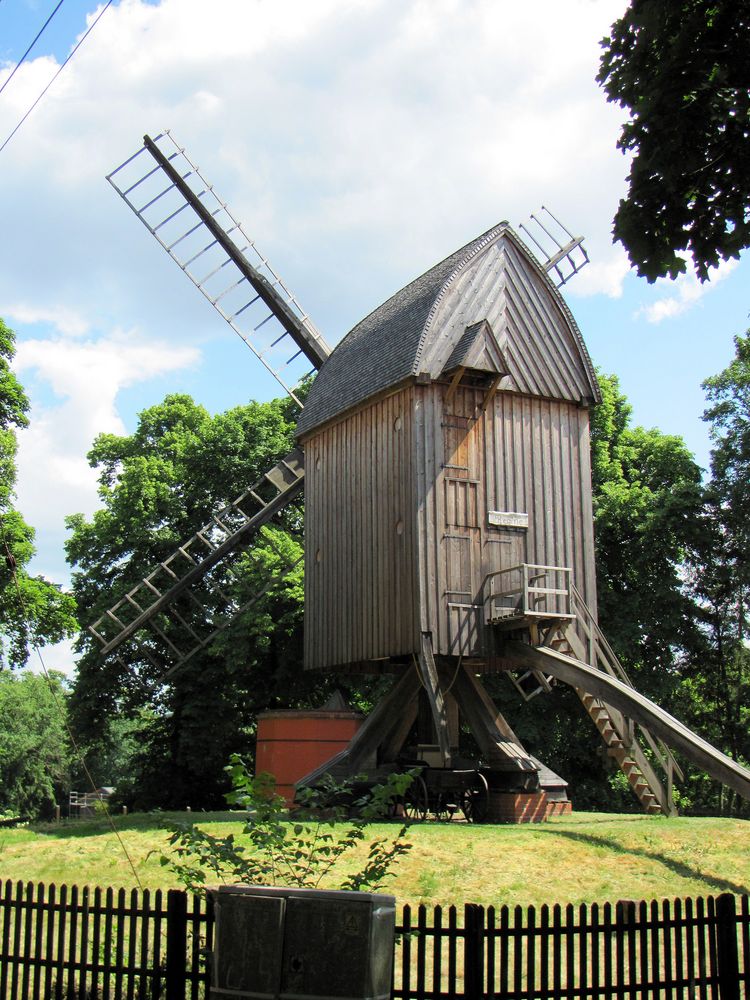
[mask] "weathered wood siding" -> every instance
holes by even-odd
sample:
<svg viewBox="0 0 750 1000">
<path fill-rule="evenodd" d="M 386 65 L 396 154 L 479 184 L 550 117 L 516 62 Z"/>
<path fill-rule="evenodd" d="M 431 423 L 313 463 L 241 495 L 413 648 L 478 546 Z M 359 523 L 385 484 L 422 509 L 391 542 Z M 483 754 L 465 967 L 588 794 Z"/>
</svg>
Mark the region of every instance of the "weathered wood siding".
<svg viewBox="0 0 750 1000">
<path fill-rule="evenodd" d="M 485 411 L 483 391 L 459 388 L 448 402 L 446 385 L 418 386 L 415 404 L 415 447 L 421 612 L 421 629 L 432 632 L 435 652 L 443 654 L 482 656 L 486 653 L 483 619 L 484 582 L 487 574 L 522 562 L 572 567 L 575 582 L 592 608 L 596 609 L 588 420 L 588 411 L 571 403 L 499 391 Z M 528 513 L 526 530 L 493 527 L 488 522 L 488 511 Z"/>
<path fill-rule="evenodd" d="M 363 408 L 305 441 L 306 464 L 305 581 L 305 664 L 307 668 L 332 667 L 407 653 L 418 648 L 419 635 L 412 446 L 412 387 Z"/>
<path fill-rule="evenodd" d="M 572 568 L 575 582 L 595 612 L 595 584 L 587 403 L 597 396 L 591 366 L 575 324 L 545 275 L 511 234 L 505 232 L 464 263 L 437 290 L 428 312 L 421 302 L 423 328 L 408 385 L 341 415 L 333 407 L 334 419 L 306 435 L 306 666 L 336 668 L 419 651 L 420 631 L 431 632 L 435 654 L 483 656 L 489 651 L 483 613 L 486 574 L 524 562 Z M 489 363 L 488 385 L 499 361 L 505 374 L 493 399 L 475 388 L 448 389 L 451 373 L 444 368 L 467 328 L 487 319 L 497 343 Z M 489 525 L 488 511 L 528 514 L 528 529 L 500 528 Z M 359 358 L 358 379 L 368 385 L 374 355 L 357 349 L 358 340 L 350 353 Z M 386 309 L 382 328 L 369 331 L 387 343 L 392 314 Z"/>
<path fill-rule="evenodd" d="M 467 326 L 485 319 L 489 321 L 508 365 L 510 377 L 505 386 L 521 393 L 578 402 L 593 396 L 585 348 L 559 297 L 548 281 L 509 238 L 502 238 L 487 248 L 461 271 L 453 282 L 445 288 L 428 321 L 419 366 L 436 378 Z"/>
</svg>

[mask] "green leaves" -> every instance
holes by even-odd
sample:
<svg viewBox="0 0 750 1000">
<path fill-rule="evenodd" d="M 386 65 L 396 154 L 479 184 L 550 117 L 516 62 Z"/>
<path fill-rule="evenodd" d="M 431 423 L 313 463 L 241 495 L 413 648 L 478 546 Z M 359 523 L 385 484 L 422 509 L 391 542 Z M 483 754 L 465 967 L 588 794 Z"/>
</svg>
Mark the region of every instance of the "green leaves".
<svg viewBox="0 0 750 1000">
<path fill-rule="evenodd" d="M 243 809 L 247 813 L 243 832 L 249 846 L 237 844 L 233 836 L 215 837 L 193 825 L 174 827 L 168 842 L 172 852 L 160 858 L 192 892 L 199 892 L 208 881 L 315 888 L 336 871 L 365 839 L 370 824 L 388 816 L 413 779 L 413 773 L 392 774 L 381 784 L 368 788 L 359 778 L 340 783 L 327 776 L 316 788 L 305 788 L 299 795 L 299 805 L 288 815 L 283 798 L 275 793 L 274 779 L 268 774 L 252 775 L 240 756 L 234 755 L 227 769 L 233 788 L 226 801 Z M 408 826 L 401 823 L 393 838 L 379 837 L 370 842 L 364 865 L 340 879 L 339 888 L 376 892 L 391 875 L 395 864 L 412 846 L 405 838 Z"/>
<path fill-rule="evenodd" d="M 211 573 L 215 591 L 205 595 L 205 608 L 189 600 L 178 607 L 185 627 L 205 636 L 205 622 L 220 620 L 228 610 L 221 593 L 237 608 L 244 607 L 232 626 L 189 660 L 170 683 L 162 684 L 162 671 L 145 656 L 125 668 L 114 656 L 102 662 L 98 648 L 84 630 L 79 641 L 80 657 L 72 704 L 77 730 L 93 745 L 107 745 L 113 715 L 144 716 L 127 804 L 146 808 L 220 805 L 227 787 L 223 767 L 230 754 L 252 745 L 256 713 L 270 707 L 320 704 L 332 683 L 301 670 L 303 577 L 300 504 L 293 504 L 236 561 L 231 575 L 223 562 Z M 132 436 L 99 435 L 88 456 L 99 475 L 101 507 L 91 519 L 76 514 L 66 521 L 71 532 L 66 549 L 79 606 L 86 609 L 85 625 L 94 620 L 207 522 L 212 514 L 240 495 L 292 447 L 296 413 L 290 401 L 252 402 L 213 417 L 187 395 L 173 394 L 141 413 Z M 268 587 L 269 580 L 297 562 L 296 566 Z"/>
<path fill-rule="evenodd" d="M 66 694 L 60 677 L 53 674 L 49 679 L 26 672 L 18 675 L 0 671 L 0 813 L 7 811 L 13 815 L 52 816 L 55 804 L 65 797 L 69 789 L 67 784 L 70 752 L 65 724 Z"/>
<path fill-rule="evenodd" d="M 603 53 L 597 78 L 610 99 L 629 111 L 631 119 L 623 125 L 618 147 L 633 154 L 627 198 L 621 201 L 614 221 L 613 235 L 626 247 L 633 266 L 650 281 L 666 275 L 673 278 L 686 270 L 686 251 L 701 281 L 718 262 L 735 256 L 750 243 L 750 215 L 747 210 L 750 187 L 750 94 L 743 60 L 736 56 L 750 47 L 750 16 L 747 5 L 726 0 L 633 0 L 624 16 L 612 25 L 611 36 L 602 40 Z"/>
<path fill-rule="evenodd" d="M 58 641 L 72 634 L 77 626 L 74 600 L 44 579 L 30 577 L 24 568 L 34 555 L 34 532 L 13 505 L 16 474 L 16 445 L 15 428 L 27 426 L 28 398 L 9 367 L 14 355 L 14 335 L 0 319 L 0 668 L 24 666 L 28 658 L 30 645 Z"/>
<path fill-rule="evenodd" d="M 630 427 L 630 409 L 614 376 L 599 376 L 603 402 L 592 411 L 592 468 L 600 622 L 625 664 L 643 672 L 646 692 L 657 698 L 668 692 L 675 645 L 692 645 L 697 641 L 696 609 L 684 585 L 684 566 L 701 544 L 705 533 L 701 471 L 681 439 L 656 431 Z"/>
</svg>

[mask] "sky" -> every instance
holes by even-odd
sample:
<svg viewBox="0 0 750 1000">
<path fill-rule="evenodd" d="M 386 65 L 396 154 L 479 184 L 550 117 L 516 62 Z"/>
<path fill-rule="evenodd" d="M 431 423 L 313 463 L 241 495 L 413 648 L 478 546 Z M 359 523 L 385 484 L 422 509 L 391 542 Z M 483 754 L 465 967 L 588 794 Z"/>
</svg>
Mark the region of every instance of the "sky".
<svg viewBox="0 0 750 1000">
<path fill-rule="evenodd" d="M 168 128 L 267 255 L 331 345 L 390 294 L 503 218 L 516 226 L 545 204 L 584 242 L 592 262 L 562 289 L 597 367 L 617 374 L 639 424 L 682 436 L 704 468 L 710 459 L 701 380 L 725 368 L 733 353 L 733 337 L 748 328 L 748 258 L 723 265 L 704 286 L 691 276 L 650 285 L 630 270 L 624 250 L 611 242 L 612 218 L 625 191 L 629 160 L 615 147 L 625 112 L 608 103 L 595 81 L 602 38 L 627 5 L 622 0 L 365 0 L 162 0 L 112 2 L 27 120 L 0 153 L 0 315 L 18 334 L 15 370 L 31 397 L 31 426 L 20 434 L 18 505 L 37 532 L 37 555 L 31 569 L 66 586 L 64 516 L 97 509 L 96 476 L 85 457 L 98 432 L 131 433 L 139 412 L 171 392 L 187 392 L 212 412 L 279 394 L 250 352 L 190 284 L 106 181 L 105 176 L 140 147 L 142 136 Z M 87 0 L 66 0 L 0 96 L 1 146 L 102 8 Z M 0 0 L 0 89 L 58 0 Z M 70 670 L 70 652 L 65 646 L 49 651 L 48 664 Z"/>
</svg>

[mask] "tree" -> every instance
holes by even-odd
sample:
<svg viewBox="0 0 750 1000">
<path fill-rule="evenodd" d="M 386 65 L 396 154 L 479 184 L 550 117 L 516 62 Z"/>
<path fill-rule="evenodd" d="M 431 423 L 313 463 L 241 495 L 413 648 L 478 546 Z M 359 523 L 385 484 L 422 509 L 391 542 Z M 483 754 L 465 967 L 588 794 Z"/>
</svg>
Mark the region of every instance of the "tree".
<svg viewBox="0 0 750 1000">
<path fill-rule="evenodd" d="M 626 248 L 632 263 L 650 282 L 665 274 L 673 278 L 687 269 L 681 252 L 688 251 L 701 281 L 719 261 L 737 257 L 750 243 L 750 92 L 747 62 L 741 54 L 750 50 L 750 4 L 745 0 L 632 0 L 624 16 L 615 22 L 602 44 L 604 50 L 597 79 L 611 100 L 628 109 L 631 118 L 623 127 L 617 147 L 633 154 L 627 197 L 621 201 L 614 220 L 613 234 Z"/>
<path fill-rule="evenodd" d="M 668 701 L 677 683 L 675 650 L 693 648 L 698 643 L 697 608 L 685 584 L 685 567 L 704 540 L 702 472 L 681 438 L 630 425 L 631 410 L 615 376 L 598 375 L 603 401 L 592 411 L 592 483 L 594 508 L 599 621 L 616 652 L 651 697 Z"/>
<path fill-rule="evenodd" d="M 703 416 L 710 425 L 712 442 L 711 479 L 705 491 L 707 531 L 705 541 L 694 563 L 690 583 L 698 607 L 704 641 L 702 647 L 684 659 L 682 692 L 687 710 L 697 721 L 702 731 L 724 752 L 747 765 L 750 760 L 750 650 L 748 643 L 750 620 L 750 335 L 735 338 L 735 357 L 725 370 L 702 383 L 710 404 Z M 719 810 L 749 814 L 748 807 L 709 783 L 699 782 L 692 791 L 697 805 L 716 805 L 717 796 Z"/>
<path fill-rule="evenodd" d="M 76 628 L 75 607 L 72 598 L 41 577 L 30 576 L 25 568 L 34 555 L 34 532 L 14 507 L 17 451 L 16 429 L 28 426 L 29 401 L 10 366 L 15 353 L 15 339 L 12 331 L 0 320 L 0 667 L 20 667 L 27 661 L 29 646 L 55 642 L 73 634 Z"/>
<path fill-rule="evenodd" d="M 713 446 L 711 458 L 711 480 L 708 499 L 714 522 L 718 529 L 723 577 L 714 581 L 714 590 L 721 598 L 726 621 L 737 641 L 742 645 L 750 634 L 750 332 L 743 337 L 735 337 L 735 357 L 725 370 L 705 381 L 703 387 L 711 404 L 704 413 L 704 420 L 710 423 Z"/>
<path fill-rule="evenodd" d="M 161 671 L 146 660 L 124 667 L 114 656 L 103 662 L 96 647 L 84 632 L 79 642 L 80 660 L 71 704 L 78 730 L 93 749 L 107 743 L 110 720 L 122 714 L 140 721 L 140 734 L 132 765 L 131 802 L 141 806 L 221 806 L 226 785 L 224 767 L 231 754 L 250 750 L 257 711 L 274 706 L 293 707 L 325 696 L 327 681 L 302 672 L 302 562 L 241 615 L 235 626 L 189 660 L 167 684 L 162 682 Z M 89 522 L 78 514 L 67 521 L 72 533 L 67 545 L 75 593 L 91 622 L 209 520 L 210 514 L 239 495 L 291 447 L 296 417 L 291 400 L 248 404 L 213 417 L 186 395 L 174 395 L 141 413 L 133 436 L 100 435 L 88 457 L 99 472 L 101 507 Z M 278 525 L 266 528 L 241 561 L 239 579 L 225 579 L 221 585 L 241 604 L 280 568 L 301 558 L 301 507 L 292 504 Z M 97 773 L 97 780 L 109 783 L 108 775 Z"/>
<path fill-rule="evenodd" d="M 17 674 L 0 671 L 0 800 L 0 812 L 5 811 L 15 815 L 49 818 L 54 814 L 54 806 L 67 796 L 69 789 L 70 750 L 66 726 L 66 694 L 62 675 L 52 673 L 46 678 L 25 671 Z"/>
</svg>

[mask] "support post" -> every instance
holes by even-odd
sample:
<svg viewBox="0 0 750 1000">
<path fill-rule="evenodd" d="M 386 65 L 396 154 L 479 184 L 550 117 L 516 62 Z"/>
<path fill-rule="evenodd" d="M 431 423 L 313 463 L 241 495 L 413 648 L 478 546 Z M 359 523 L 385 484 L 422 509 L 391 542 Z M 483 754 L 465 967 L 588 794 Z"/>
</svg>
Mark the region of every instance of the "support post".
<svg viewBox="0 0 750 1000">
<path fill-rule="evenodd" d="M 484 995 L 484 908 L 476 904 L 465 904 L 464 913 L 464 995 L 467 999 L 476 1000 Z"/>
<path fill-rule="evenodd" d="M 420 652 L 417 661 L 422 682 L 425 689 L 430 707 L 442 759 L 444 766 L 450 766 L 450 746 L 446 708 L 436 665 L 433 654 L 431 633 L 423 633 Z"/>
<path fill-rule="evenodd" d="M 719 993 L 721 1000 L 740 1000 L 740 987 L 735 896 L 729 892 L 718 896 L 716 902 L 716 944 L 718 965 Z"/>
<path fill-rule="evenodd" d="M 185 996 L 187 957 L 187 893 L 182 890 L 169 890 L 167 898 L 167 925 L 165 982 L 166 987 L 165 1000 L 184 1000 Z"/>
</svg>

